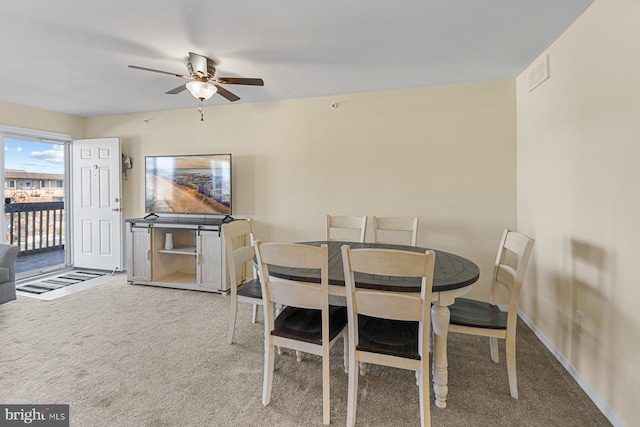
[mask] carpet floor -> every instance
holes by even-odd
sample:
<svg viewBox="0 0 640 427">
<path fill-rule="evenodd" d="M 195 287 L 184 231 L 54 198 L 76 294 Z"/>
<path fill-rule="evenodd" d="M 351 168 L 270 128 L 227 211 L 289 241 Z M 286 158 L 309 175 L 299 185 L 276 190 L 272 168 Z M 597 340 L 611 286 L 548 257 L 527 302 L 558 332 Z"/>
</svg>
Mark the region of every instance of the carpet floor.
<svg viewBox="0 0 640 427">
<path fill-rule="evenodd" d="M 22 297 L 0 306 L 0 404 L 70 404 L 70 426 L 299 426 L 322 425 L 322 380 L 320 357 L 306 355 L 299 364 L 294 353 L 286 351 L 276 358 L 271 404 L 265 408 L 261 403 L 263 364 L 263 323 L 251 324 L 251 306 L 241 303 L 234 345 L 226 344 L 229 298 L 223 295 L 127 284 L 125 275 L 118 275 L 105 284 L 51 301 Z M 519 322 L 517 343 L 519 400 L 510 398 L 502 345 L 500 364 L 490 361 L 488 340 L 457 334 L 449 336 L 449 395 L 447 409 L 436 409 L 431 391 L 431 421 L 434 426 L 604 426 L 611 425 L 590 399 L 524 323 Z M 369 371 L 360 381 L 356 424 L 360 426 L 419 426 L 418 391 L 413 372 L 371 365 Z M 331 425 L 344 425 L 346 418 L 347 377 L 342 368 L 342 343 L 339 339 L 331 352 Z"/>
</svg>

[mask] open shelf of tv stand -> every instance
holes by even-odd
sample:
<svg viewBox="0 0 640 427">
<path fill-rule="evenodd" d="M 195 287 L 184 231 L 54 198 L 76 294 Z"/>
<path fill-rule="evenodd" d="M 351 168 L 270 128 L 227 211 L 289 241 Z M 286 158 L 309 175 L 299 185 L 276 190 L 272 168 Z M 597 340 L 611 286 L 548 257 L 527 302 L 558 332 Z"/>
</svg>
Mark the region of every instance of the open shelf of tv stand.
<svg viewBox="0 0 640 427">
<path fill-rule="evenodd" d="M 128 266 L 127 270 L 128 280 L 133 284 L 149 285 L 214 292 L 226 293 L 229 289 L 221 232 L 222 218 L 161 217 L 126 219 L 128 238 Z M 165 249 L 168 243 L 174 245 L 169 249 Z M 171 238 L 166 238 L 170 232 Z"/>
<path fill-rule="evenodd" d="M 189 289 L 193 288 L 196 284 L 196 276 L 192 274 L 176 272 L 176 273 L 155 278 L 154 282 L 166 285 L 171 284 L 175 285 L 170 287 L 188 288 Z"/>
<path fill-rule="evenodd" d="M 158 252 L 161 253 L 180 255 L 188 255 L 193 256 L 197 255 L 197 250 L 196 246 L 186 246 L 182 247 L 178 247 L 171 249 L 159 249 Z"/>
</svg>

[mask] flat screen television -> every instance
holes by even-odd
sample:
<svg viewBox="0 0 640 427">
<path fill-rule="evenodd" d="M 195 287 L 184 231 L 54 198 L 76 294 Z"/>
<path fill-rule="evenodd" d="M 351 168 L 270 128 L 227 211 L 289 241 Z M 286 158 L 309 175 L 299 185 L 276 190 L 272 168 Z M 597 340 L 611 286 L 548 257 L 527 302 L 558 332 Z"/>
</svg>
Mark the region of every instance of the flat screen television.
<svg viewBox="0 0 640 427">
<path fill-rule="evenodd" d="M 205 154 L 201 155 L 179 155 L 145 156 L 145 211 L 150 214 L 168 213 L 223 215 L 232 215 L 231 154 Z"/>
</svg>

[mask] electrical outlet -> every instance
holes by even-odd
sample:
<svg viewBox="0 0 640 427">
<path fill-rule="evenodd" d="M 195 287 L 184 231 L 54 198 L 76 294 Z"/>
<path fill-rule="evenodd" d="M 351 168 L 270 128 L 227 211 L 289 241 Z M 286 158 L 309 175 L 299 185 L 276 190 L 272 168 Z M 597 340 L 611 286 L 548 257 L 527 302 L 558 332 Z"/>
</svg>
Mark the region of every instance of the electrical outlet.
<svg viewBox="0 0 640 427">
<path fill-rule="evenodd" d="M 585 314 L 581 311 L 577 311 L 576 314 L 576 325 L 577 329 L 580 333 L 584 333 Z"/>
</svg>

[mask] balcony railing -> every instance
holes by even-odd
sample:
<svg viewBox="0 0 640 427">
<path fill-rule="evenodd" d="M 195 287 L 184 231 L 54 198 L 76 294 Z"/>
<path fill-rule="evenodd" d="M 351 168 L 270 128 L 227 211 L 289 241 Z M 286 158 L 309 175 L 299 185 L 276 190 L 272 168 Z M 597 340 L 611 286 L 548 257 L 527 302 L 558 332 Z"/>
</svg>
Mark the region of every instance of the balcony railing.
<svg viewBox="0 0 640 427">
<path fill-rule="evenodd" d="M 65 240 L 65 213 L 63 200 L 56 202 L 16 203 L 4 204 L 7 227 L 7 243 L 18 246 L 20 251 L 18 256 L 64 248 Z"/>
</svg>

